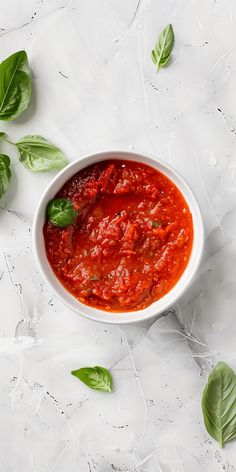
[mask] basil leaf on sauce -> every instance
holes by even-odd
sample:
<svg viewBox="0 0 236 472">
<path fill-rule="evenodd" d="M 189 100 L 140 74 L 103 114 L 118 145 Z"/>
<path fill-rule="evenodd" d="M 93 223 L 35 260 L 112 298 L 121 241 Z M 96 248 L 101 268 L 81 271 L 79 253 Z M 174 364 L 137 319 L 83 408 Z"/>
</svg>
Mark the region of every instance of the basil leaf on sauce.
<svg viewBox="0 0 236 472">
<path fill-rule="evenodd" d="M 156 42 L 155 49 L 153 49 L 151 53 L 151 57 L 153 62 L 156 66 L 158 72 L 160 68 L 165 67 L 170 63 L 171 56 L 171 52 L 173 48 L 174 44 L 174 33 L 173 28 L 171 24 L 167 25 L 160 34 Z"/>
<path fill-rule="evenodd" d="M 112 390 L 112 377 L 109 371 L 102 367 L 96 366 L 94 367 L 87 367 L 72 371 L 71 374 L 75 376 L 89 387 L 89 388 L 100 391 L 111 392 Z"/>
<path fill-rule="evenodd" d="M 203 393 L 202 400 L 202 408 L 205 426 L 209 434 L 217 441 L 222 448 L 225 443 L 235 438 L 236 436 L 236 375 L 232 369 L 224 362 L 219 362 L 215 367 L 209 376 L 208 381 Z"/>
<path fill-rule="evenodd" d="M 161 223 L 157 221 L 152 221 L 151 224 L 152 222 L 152 227 L 156 228 L 161 226 Z"/>
<path fill-rule="evenodd" d="M 27 108 L 30 100 L 31 92 L 31 83 L 27 55 L 25 51 L 18 51 L 9 57 L 0 64 L 0 120 L 14 120 Z"/>
<path fill-rule="evenodd" d="M 75 220 L 78 214 L 76 210 L 73 208 L 72 204 L 68 199 L 62 198 L 52 200 L 48 205 L 47 210 L 47 215 L 49 219 L 52 224 L 58 227 L 64 228 L 74 223 Z"/>
<path fill-rule="evenodd" d="M 20 155 L 19 160 L 25 167 L 34 172 L 45 172 L 56 169 L 59 170 L 66 166 L 68 162 L 59 148 L 49 142 L 40 136 L 36 135 L 34 136 L 27 136 L 22 138 L 15 144 L 18 149 Z"/>
<path fill-rule="evenodd" d="M 10 182 L 11 176 L 10 164 L 10 160 L 8 156 L 3 154 L 0 154 L 0 199 L 5 194 L 8 188 Z"/>
</svg>

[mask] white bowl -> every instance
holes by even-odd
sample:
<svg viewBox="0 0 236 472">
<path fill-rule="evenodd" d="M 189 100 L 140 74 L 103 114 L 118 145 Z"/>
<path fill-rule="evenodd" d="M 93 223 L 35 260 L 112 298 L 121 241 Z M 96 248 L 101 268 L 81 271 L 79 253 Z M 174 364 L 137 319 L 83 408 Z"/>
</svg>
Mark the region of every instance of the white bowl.
<svg viewBox="0 0 236 472">
<path fill-rule="evenodd" d="M 65 167 L 52 181 L 42 196 L 36 210 L 33 226 L 33 246 L 36 259 L 42 274 L 53 290 L 62 301 L 73 310 L 79 314 L 92 320 L 109 323 L 118 324 L 135 322 L 149 319 L 161 313 L 176 302 L 176 301 L 189 286 L 199 266 L 203 252 L 204 240 L 204 232 L 202 219 L 198 203 L 191 189 L 182 177 L 172 168 L 168 165 L 152 156 L 145 154 L 136 154 L 135 152 L 121 151 L 110 151 L 91 154 L 83 157 Z M 192 249 L 188 265 L 180 278 L 174 287 L 165 295 L 160 299 L 149 306 L 141 310 L 128 312 L 108 312 L 103 310 L 90 307 L 80 302 L 67 291 L 57 278 L 51 268 L 46 256 L 43 235 L 43 229 L 47 204 L 70 178 L 83 168 L 88 166 L 96 162 L 109 159 L 121 159 L 142 162 L 147 164 L 160 171 L 174 182 L 183 195 L 188 205 L 192 215 L 194 231 L 194 236 Z"/>
</svg>

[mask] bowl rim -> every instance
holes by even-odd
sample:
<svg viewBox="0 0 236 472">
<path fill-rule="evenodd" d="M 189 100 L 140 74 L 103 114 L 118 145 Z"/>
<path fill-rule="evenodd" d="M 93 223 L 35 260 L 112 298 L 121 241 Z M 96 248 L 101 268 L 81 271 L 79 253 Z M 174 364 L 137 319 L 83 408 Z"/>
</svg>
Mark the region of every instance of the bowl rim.
<svg viewBox="0 0 236 472">
<path fill-rule="evenodd" d="M 204 248 L 204 228 L 203 221 L 199 205 L 195 195 L 191 188 L 184 178 L 171 166 L 155 156 L 151 154 L 137 151 L 121 150 L 108 150 L 100 151 L 84 155 L 70 163 L 55 176 L 43 192 L 36 208 L 32 229 L 32 236 L 33 250 L 37 265 L 41 274 L 59 299 L 72 310 L 81 316 L 96 321 L 113 324 L 128 324 L 147 320 L 160 315 L 174 305 L 180 296 L 182 296 L 192 282 L 201 262 Z M 50 265 L 46 256 L 42 229 L 45 219 L 45 212 L 48 202 L 54 197 L 57 192 L 71 177 L 84 168 L 96 162 L 108 160 L 110 159 L 121 159 L 142 162 L 158 170 L 168 177 L 177 187 L 184 197 L 190 209 L 193 220 L 194 236 L 192 249 L 188 263 L 182 275 L 172 289 L 166 294 L 158 300 L 147 307 L 141 310 L 122 312 L 111 312 L 88 306 L 77 300 L 61 283 L 54 273 Z"/>
</svg>

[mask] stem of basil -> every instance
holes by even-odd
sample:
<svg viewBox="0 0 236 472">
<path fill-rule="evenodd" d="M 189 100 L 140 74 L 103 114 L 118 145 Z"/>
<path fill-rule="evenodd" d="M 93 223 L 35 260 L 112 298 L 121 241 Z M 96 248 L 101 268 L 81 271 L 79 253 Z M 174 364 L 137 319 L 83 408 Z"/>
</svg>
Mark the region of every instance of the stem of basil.
<svg viewBox="0 0 236 472">
<path fill-rule="evenodd" d="M 4 141 L 14 146 L 15 146 L 15 143 L 12 142 L 5 138 L 3 138 L 2 141 Z"/>
<path fill-rule="evenodd" d="M 16 146 L 15 143 L 12 142 L 7 139 L 7 135 L 3 132 L 0 132 L 0 137 L 1 141 L 4 141 L 12 145 Z"/>
</svg>

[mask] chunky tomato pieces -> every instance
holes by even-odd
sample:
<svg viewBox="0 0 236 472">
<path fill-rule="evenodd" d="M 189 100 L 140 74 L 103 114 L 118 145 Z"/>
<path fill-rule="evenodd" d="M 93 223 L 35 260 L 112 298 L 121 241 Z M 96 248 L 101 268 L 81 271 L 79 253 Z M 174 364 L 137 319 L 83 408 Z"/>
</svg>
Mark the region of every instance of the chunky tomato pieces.
<svg viewBox="0 0 236 472">
<path fill-rule="evenodd" d="M 44 234 L 47 257 L 55 273 L 67 290 L 83 303 L 99 308 L 111 311 L 125 311 L 143 309 L 167 293 L 176 283 L 187 265 L 191 252 L 193 237 L 192 217 L 187 204 L 179 190 L 166 176 L 149 166 L 131 161 L 111 160 L 94 164 L 80 171 L 66 183 L 56 196 L 70 199 L 78 213 L 77 222 L 66 229 L 57 228 L 47 221 L 44 227 Z"/>
</svg>

